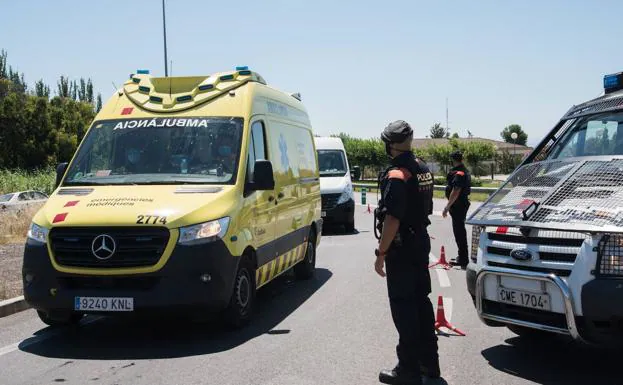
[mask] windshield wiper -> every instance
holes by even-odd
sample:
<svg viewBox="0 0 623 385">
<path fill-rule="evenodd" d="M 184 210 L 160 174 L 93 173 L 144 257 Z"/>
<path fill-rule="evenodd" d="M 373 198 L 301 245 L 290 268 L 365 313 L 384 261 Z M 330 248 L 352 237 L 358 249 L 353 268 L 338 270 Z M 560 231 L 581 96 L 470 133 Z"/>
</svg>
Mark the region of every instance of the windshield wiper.
<svg viewBox="0 0 623 385">
<path fill-rule="evenodd" d="M 132 184 L 130 183 L 118 183 L 102 182 L 91 181 L 87 182 L 68 182 L 64 183 L 62 187 L 69 186 L 78 186 L 105 185 L 115 185 Z"/>
<path fill-rule="evenodd" d="M 159 180 L 161 181 L 155 181 L 135 182 L 131 183 L 134 185 L 168 185 L 189 184 L 210 184 L 219 183 L 217 182 L 196 181 L 182 180 L 171 180 L 163 181 Z"/>
</svg>

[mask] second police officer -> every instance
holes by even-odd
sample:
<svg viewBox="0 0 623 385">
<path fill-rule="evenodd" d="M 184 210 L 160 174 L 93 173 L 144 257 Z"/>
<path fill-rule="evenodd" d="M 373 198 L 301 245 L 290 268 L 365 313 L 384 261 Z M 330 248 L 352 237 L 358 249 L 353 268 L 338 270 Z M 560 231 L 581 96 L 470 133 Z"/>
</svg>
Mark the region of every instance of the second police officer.
<svg viewBox="0 0 623 385">
<path fill-rule="evenodd" d="M 380 177 L 381 198 L 376 214 L 381 232 L 378 249 L 374 250 L 376 255 L 375 270 L 382 277 L 387 277 L 388 293 L 392 317 L 399 336 L 399 341 L 396 349 L 398 364 L 392 369 L 382 370 L 379 375 L 379 381 L 389 384 L 422 384 L 422 375 L 438 379 L 440 375 L 437 338 L 434 328 L 434 316 L 432 304 L 428 296 L 431 291 L 431 281 L 428 267 L 431 245 L 427 227 L 430 223 L 428 216 L 432 213 L 433 177 L 425 163 L 416 157 L 411 150 L 413 131 L 407 122 L 399 120 L 387 125 L 381 136 L 392 165 Z"/>
<path fill-rule="evenodd" d="M 445 191 L 445 196 L 449 200 L 442 214 L 445 219 L 449 211 L 452 218 L 453 231 L 458 250 L 458 257 L 448 262 L 454 266 L 459 266 L 464 270 L 468 264 L 468 249 L 467 236 L 465 224 L 467 212 L 470 206 L 469 196 L 471 192 L 471 177 L 468 170 L 463 163 L 463 156 L 461 152 L 457 150 L 451 154 L 453 166 L 447 176 L 447 185 Z"/>
</svg>

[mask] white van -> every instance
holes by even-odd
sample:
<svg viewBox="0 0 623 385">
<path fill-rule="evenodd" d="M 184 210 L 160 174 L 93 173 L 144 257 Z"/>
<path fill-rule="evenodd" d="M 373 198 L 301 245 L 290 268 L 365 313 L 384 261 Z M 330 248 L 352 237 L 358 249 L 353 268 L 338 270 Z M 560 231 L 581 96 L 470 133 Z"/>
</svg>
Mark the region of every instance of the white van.
<svg viewBox="0 0 623 385">
<path fill-rule="evenodd" d="M 354 195 L 349 166 L 345 149 L 342 140 L 337 137 L 314 137 L 315 144 L 318 155 L 318 160 L 320 176 L 320 184 L 322 203 L 322 214 L 324 226 L 329 226 L 333 224 L 340 225 L 344 225 L 346 232 L 353 232 L 355 228 L 354 213 Z"/>
</svg>

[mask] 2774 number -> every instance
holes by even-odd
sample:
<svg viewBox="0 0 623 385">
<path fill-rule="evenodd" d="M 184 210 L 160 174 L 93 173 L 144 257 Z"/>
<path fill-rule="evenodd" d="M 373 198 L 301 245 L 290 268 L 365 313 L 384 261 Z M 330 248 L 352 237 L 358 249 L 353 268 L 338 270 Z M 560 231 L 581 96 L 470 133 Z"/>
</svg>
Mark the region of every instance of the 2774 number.
<svg viewBox="0 0 623 385">
<path fill-rule="evenodd" d="M 167 223 L 167 219 L 166 216 L 141 215 L 139 215 L 138 214 L 136 223 L 139 224 L 155 224 L 159 223 L 163 224 L 163 225 Z"/>
</svg>

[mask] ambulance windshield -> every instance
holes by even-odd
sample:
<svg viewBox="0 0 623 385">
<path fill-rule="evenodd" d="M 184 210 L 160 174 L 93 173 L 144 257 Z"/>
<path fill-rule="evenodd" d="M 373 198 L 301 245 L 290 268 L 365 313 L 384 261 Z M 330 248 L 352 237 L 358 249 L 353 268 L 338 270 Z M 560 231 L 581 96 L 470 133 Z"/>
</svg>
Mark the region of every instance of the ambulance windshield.
<svg viewBox="0 0 623 385">
<path fill-rule="evenodd" d="M 320 176 L 344 176 L 346 173 L 346 163 L 343 152 L 340 150 L 318 150 L 318 156 L 319 170 Z"/>
<path fill-rule="evenodd" d="M 95 122 L 77 153 L 74 161 L 68 171 L 64 185 L 171 184 L 234 184 L 238 166 L 243 126 L 243 118 L 222 118 L 204 117 L 172 118 L 146 118 L 100 121 Z"/>
</svg>

